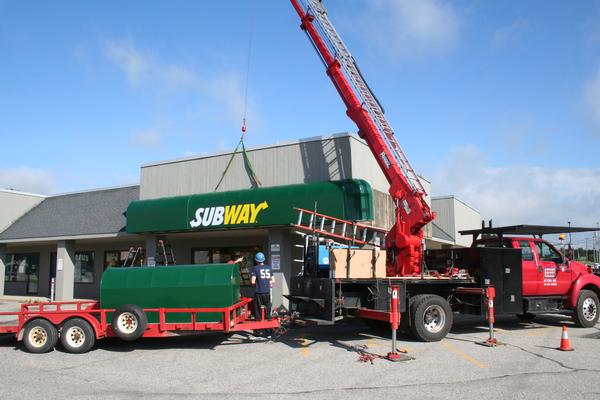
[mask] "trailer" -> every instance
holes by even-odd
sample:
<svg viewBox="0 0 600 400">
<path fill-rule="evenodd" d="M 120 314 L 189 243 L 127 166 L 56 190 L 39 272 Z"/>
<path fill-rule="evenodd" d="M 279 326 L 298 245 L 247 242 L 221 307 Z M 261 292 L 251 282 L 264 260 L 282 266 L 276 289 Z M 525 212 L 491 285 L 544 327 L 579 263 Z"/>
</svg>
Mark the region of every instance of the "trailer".
<svg viewBox="0 0 600 400">
<path fill-rule="evenodd" d="M 70 353 L 85 353 L 93 347 L 96 341 L 108 337 L 117 337 L 126 341 L 133 341 L 141 338 L 164 337 L 195 332 L 209 331 L 230 332 L 276 329 L 280 326 L 278 317 L 271 318 L 270 310 L 262 309 L 262 315 L 251 317 L 251 299 L 240 295 L 240 273 L 238 264 L 223 264 L 187 265 L 111 267 L 104 272 L 101 282 L 100 301 L 45 302 L 21 305 L 20 312 L 0 312 L 0 317 L 13 317 L 13 323 L 0 325 L 0 333 L 14 333 L 18 340 L 23 341 L 27 350 L 34 353 L 42 353 L 52 350 L 59 340 L 64 348 Z"/>
<path fill-rule="evenodd" d="M 14 334 L 18 340 L 23 342 L 28 351 L 34 353 L 43 353 L 53 350 L 59 340 L 65 350 L 71 353 L 84 353 L 90 350 L 98 340 L 111 337 L 119 337 L 125 340 L 134 340 L 140 338 L 150 338 L 169 337 L 192 332 L 214 331 L 228 333 L 232 332 L 274 329 L 279 327 L 279 318 L 256 320 L 250 318 L 250 298 L 241 298 L 239 302 L 229 307 L 217 308 L 148 308 L 142 309 L 133 305 L 126 305 L 120 309 L 101 308 L 98 301 L 51 302 L 22 304 L 19 312 L 0 312 L 0 316 L 15 318 L 12 322 L 0 325 L 0 334 Z M 201 322 L 199 316 L 208 314 L 220 314 L 220 322 Z M 188 322 L 168 322 L 169 318 L 183 314 L 192 316 Z M 154 314 L 158 317 L 158 322 L 148 322 L 146 316 Z M 110 315 L 114 316 L 110 322 Z"/>
</svg>

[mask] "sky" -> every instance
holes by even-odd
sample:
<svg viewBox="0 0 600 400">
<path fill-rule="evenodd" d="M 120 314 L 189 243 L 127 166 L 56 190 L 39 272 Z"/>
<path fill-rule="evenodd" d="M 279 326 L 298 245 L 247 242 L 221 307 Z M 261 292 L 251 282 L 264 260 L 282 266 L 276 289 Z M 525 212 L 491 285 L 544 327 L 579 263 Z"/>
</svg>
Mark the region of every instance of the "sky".
<svg viewBox="0 0 600 400">
<path fill-rule="evenodd" d="M 248 124 L 246 142 L 249 147 L 356 130 L 311 46 L 299 27 L 299 20 L 288 0 L 156 1 L 30 1 L 0 0 L 0 135 L 3 151 L 0 160 L 0 188 L 51 194 L 139 182 L 139 166 L 145 163 L 233 149 L 239 140 L 242 115 L 247 108 Z M 454 195 L 473 206 L 496 225 L 525 223 L 594 226 L 600 221 L 600 3 L 596 1 L 559 1 L 323 0 L 331 18 L 381 103 L 400 143 L 416 170 L 432 182 L 432 195 Z"/>
</svg>

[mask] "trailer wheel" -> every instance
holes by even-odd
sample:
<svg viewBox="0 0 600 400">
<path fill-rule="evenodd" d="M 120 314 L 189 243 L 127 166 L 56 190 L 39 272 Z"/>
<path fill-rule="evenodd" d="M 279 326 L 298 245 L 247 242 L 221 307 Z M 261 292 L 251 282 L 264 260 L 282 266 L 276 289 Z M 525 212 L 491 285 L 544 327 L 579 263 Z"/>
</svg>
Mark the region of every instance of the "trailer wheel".
<svg viewBox="0 0 600 400">
<path fill-rule="evenodd" d="M 581 290 L 578 299 L 576 307 L 573 314 L 573 318 L 576 325 L 579 327 L 587 328 L 592 327 L 596 324 L 600 316 L 598 295 L 590 290 Z"/>
<path fill-rule="evenodd" d="M 91 325 L 83 319 L 79 318 L 74 318 L 65 322 L 62 327 L 60 337 L 62 346 L 70 353 L 74 353 L 79 354 L 87 352 L 95 345 L 95 332 Z"/>
<path fill-rule="evenodd" d="M 438 295 L 417 295 L 411 305 L 411 331 L 417 339 L 427 342 L 439 341 L 445 337 L 451 328 L 453 320 L 453 316 L 452 311 L 447 301 Z"/>
<path fill-rule="evenodd" d="M 125 305 L 114 311 L 111 326 L 116 336 L 125 341 L 132 341 L 141 337 L 146 329 L 147 323 L 147 317 L 142 308 L 136 305 Z"/>
<path fill-rule="evenodd" d="M 54 348 L 58 339 L 58 332 L 55 326 L 47 320 L 38 318 L 40 319 L 35 319 L 27 323 L 24 329 L 23 338 L 24 345 L 29 352 L 34 353 L 46 353 Z"/>
</svg>

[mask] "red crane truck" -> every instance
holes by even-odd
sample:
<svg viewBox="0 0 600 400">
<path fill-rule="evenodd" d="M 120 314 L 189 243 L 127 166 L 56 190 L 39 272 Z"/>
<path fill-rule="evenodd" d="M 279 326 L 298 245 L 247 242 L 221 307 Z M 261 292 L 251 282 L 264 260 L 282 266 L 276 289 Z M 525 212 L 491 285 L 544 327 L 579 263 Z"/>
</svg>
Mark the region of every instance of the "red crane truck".
<svg viewBox="0 0 600 400">
<path fill-rule="evenodd" d="M 463 233 L 475 235 L 471 249 L 443 252 L 429 251 L 424 254 L 423 227 L 436 217 L 425 200 L 425 191 L 418 177 L 396 140 L 392 129 L 385 116 L 383 108 L 365 81 L 355 61 L 332 24 L 321 0 L 290 0 L 301 21 L 301 28 L 307 35 L 324 65 L 326 72 L 347 108 L 346 114 L 357 125 L 359 135 L 367 144 L 390 185 L 389 193 L 395 204 L 395 224 L 388 232 L 333 218 L 308 210 L 300 210 L 297 228 L 306 234 L 305 264 L 302 276 L 292 278 L 289 298 L 293 308 L 306 318 L 312 318 L 323 323 L 332 323 L 348 314 L 357 314 L 366 319 L 392 322 L 394 340 L 398 320 L 391 301 L 397 297 L 401 319 L 418 339 L 425 341 L 440 341 L 451 329 L 454 312 L 482 315 L 490 314 L 489 301 L 496 291 L 495 313 L 515 313 L 526 319 L 543 312 L 573 313 L 575 322 L 580 326 L 592 326 L 597 322 L 599 314 L 600 278 L 583 265 L 569 260 L 540 236 L 551 233 L 585 231 L 595 229 L 529 226 L 488 228 Z M 350 274 L 352 259 L 359 246 L 373 249 L 373 261 L 377 256 L 377 248 L 386 248 L 386 273 L 377 272 L 374 260 L 372 277 L 355 278 Z M 330 243 L 330 254 L 334 253 L 332 242 L 345 244 L 347 255 L 342 271 L 322 269 L 316 265 L 318 245 Z M 511 233 L 535 235 L 534 238 L 504 236 Z M 480 240 L 477 235 L 487 235 Z"/>
</svg>

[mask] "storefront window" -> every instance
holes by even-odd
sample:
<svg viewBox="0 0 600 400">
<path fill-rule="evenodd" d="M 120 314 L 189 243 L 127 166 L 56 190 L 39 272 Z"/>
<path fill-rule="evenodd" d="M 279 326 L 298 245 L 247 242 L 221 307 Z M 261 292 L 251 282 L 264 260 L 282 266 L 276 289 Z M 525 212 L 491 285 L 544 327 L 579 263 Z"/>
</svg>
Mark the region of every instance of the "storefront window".
<svg viewBox="0 0 600 400">
<path fill-rule="evenodd" d="M 74 281 L 77 283 L 94 283 L 94 251 L 81 251 L 75 253 L 75 262 Z"/>
<path fill-rule="evenodd" d="M 196 249 L 192 250 L 192 263 L 195 264 L 206 264 L 211 263 L 210 258 L 210 250 L 209 250 Z"/>
<path fill-rule="evenodd" d="M 245 286 L 251 285 L 251 271 L 254 264 L 254 256 L 257 252 L 262 251 L 262 247 L 258 246 L 249 246 L 245 247 L 232 247 L 200 249 L 192 249 L 192 263 L 196 264 L 217 263 L 226 263 L 239 258 L 243 258 L 242 264 L 240 268 L 241 284 Z"/>
<path fill-rule="evenodd" d="M 37 293 L 38 289 L 39 259 L 39 254 L 7 254 L 5 265 L 5 282 L 27 282 L 27 293 L 32 294 Z"/>
<path fill-rule="evenodd" d="M 129 252 L 121 250 L 116 250 L 114 251 L 106 251 L 104 254 L 104 269 L 111 267 L 122 267 L 127 259 Z"/>
</svg>

